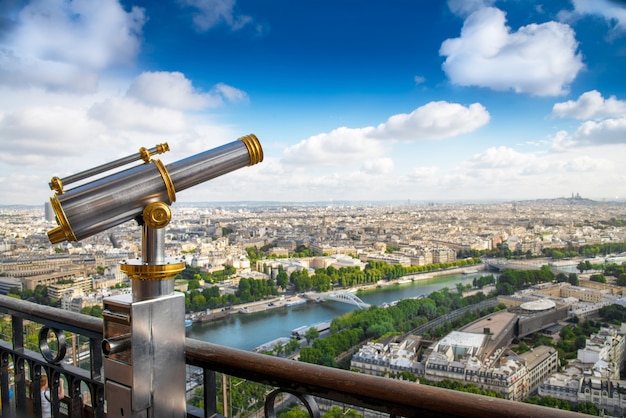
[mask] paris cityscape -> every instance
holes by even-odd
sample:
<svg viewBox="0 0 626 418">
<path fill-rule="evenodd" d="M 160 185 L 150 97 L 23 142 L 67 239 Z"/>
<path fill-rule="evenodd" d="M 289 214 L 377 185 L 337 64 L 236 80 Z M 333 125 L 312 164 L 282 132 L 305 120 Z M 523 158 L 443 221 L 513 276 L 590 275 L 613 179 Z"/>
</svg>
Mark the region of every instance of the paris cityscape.
<svg viewBox="0 0 626 418">
<path fill-rule="evenodd" d="M 247 202 L 172 205 L 172 218 L 165 235 L 166 256 L 181 258 L 194 272 L 221 278 L 214 282 L 177 280 L 175 289 L 198 296 L 215 286 L 222 293 L 236 294 L 241 279 L 274 282 L 278 292 L 253 302 L 199 309 L 187 303 L 188 325 L 234 316 L 275 309 L 289 310 L 300 303 L 315 304 L 330 290 L 342 290 L 335 281 L 328 290 L 311 287 L 296 292 L 293 272 L 306 271 L 315 278 L 330 268 L 362 270 L 371 263 L 403 267 L 406 275 L 353 285 L 349 291 L 358 298 L 362 289 L 412 285 L 442 273 L 434 265 L 461 274 L 462 279 L 444 293 L 451 302 L 452 294 L 479 297 L 473 300 L 490 314 L 442 335 L 432 331 L 432 322 L 440 316 L 450 322 L 448 309 L 427 313 L 430 326 L 417 333 L 409 332 L 384 339 L 370 338 L 345 366 L 354 371 L 391 378 L 409 375 L 436 382 L 451 381 L 477 385 L 481 391 L 517 401 L 537 395 L 581 405 L 590 404 L 616 415 L 622 414 L 624 343 L 622 327 L 606 326 L 591 329 L 573 358 L 560 359 L 561 348 L 555 348 L 563 329 L 590 319 L 598 319 L 601 308 L 626 305 L 621 288 L 626 277 L 607 276 L 603 283 L 589 279 L 606 265 L 623 265 L 626 253 L 567 255 L 566 249 L 614 245 L 617 250 L 626 242 L 626 205 L 622 202 L 596 202 L 572 193 L 571 197 L 530 201 L 472 203 L 344 202 L 310 204 Z M 48 205 L 37 207 L 0 207 L 0 289 L 3 294 L 46 288 L 48 298 L 65 310 L 88 313 L 106 297 L 130 291 L 128 277 L 119 269 L 121 261 L 141 254 L 141 228 L 134 220 L 84 240 L 51 245 L 46 232 L 56 225 Z M 291 334 L 262 343 L 254 350 L 316 362 L 309 340 L 328 336 L 332 321 L 302 325 Z M 551 280 L 487 300 L 486 295 L 496 290 L 496 281 L 481 283 L 477 278 L 499 275 L 498 262 L 508 269 L 536 271 L 545 264 L 564 278 Z M 291 277 L 291 284 L 278 287 L 280 271 Z M 540 344 L 528 351 L 529 337 L 541 334 Z M 507 249 L 509 257 L 493 256 L 495 249 Z M 489 254 L 493 255 L 475 264 L 464 261 Z M 580 269 L 579 263 L 591 260 L 591 271 Z M 437 298 L 433 295 L 422 295 L 416 302 Z M 378 307 L 388 310 L 396 302 Z M 197 387 L 192 378 L 189 389 Z"/>
<path fill-rule="evenodd" d="M 626 2 L 614 0 L 287 1 L 229 0 L 1 0 L 0 6 L 0 416 L 58 418 L 241 418 L 534 417 L 626 416 L 626 85 Z"/>
</svg>

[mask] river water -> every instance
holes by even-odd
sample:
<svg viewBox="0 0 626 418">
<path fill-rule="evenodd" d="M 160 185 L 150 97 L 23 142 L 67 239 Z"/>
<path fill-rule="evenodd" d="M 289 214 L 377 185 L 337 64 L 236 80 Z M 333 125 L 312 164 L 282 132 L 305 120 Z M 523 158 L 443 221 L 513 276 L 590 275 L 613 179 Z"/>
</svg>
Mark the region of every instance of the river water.
<svg viewBox="0 0 626 418">
<path fill-rule="evenodd" d="M 219 320 L 203 323 L 195 323 L 186 329 L 186 337 L 240 349 L 249 350 L 280 337 L 289 337 L 292 330 L 302 326 L 306 326 L 333 319 L 357 308 L 353 305 L 339 302 L 327 301 L 323 303 L 310 302 L 296 306 L 276 308 L 261 312 L 247 314 L 241 313 L 234 314 Z M 428 279 L 357 292 L 356 295 L 365 302 L 371 305 L 380 305 L 403 299 L 426 296 L 437 290 L 447 287 L 454 290 L 457 283 L 471 284 L 473 278 L 488 274 L 486 271 L 473 274 L 451 274 Z"/>
</svg>

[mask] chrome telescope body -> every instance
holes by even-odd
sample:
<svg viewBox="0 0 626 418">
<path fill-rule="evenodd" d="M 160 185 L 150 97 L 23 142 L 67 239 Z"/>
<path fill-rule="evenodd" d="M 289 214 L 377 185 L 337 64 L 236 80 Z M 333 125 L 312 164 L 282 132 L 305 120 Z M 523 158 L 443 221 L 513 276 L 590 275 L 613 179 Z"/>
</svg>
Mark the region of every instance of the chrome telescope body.
<svg viewBox="0 0 626 418">
<path fill-rule="evenodd" d="M 150 158 L 153 150 L 148 151 L 142 148 L 140 153 L 145 163 L 84 184 L 63 192 L 63 180 L 54 177 L 49 185 L 57 192 L 50 200 L 59 226 L 47 232 L 51 244 L 55 244 L 65 241 L 78 241 L 128 221 L 141 217 L 145 207 L 152 202 L 163 202 L 170 205 L 176 200 L 176 193 L 240 168 L 253 165 L 263 160 L 263 151 L 260 143 L 254 134 L 250 134 L 232 142 L 173 163 L 166 166 L 159 160 Z M 80 174 L 68 177 L 65 181 L 85 177 Z M 99 166 L 84 173 L 100 173 Z M 159 146 L 169 149 L 165 143 Z"/>
</svg>

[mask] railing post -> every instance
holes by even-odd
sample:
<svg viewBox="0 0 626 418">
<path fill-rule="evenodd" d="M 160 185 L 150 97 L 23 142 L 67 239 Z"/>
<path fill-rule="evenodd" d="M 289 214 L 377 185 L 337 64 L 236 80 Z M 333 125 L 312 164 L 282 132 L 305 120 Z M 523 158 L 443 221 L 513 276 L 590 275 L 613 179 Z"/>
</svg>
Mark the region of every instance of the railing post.
<svg viewBox="0 0 626 418">
<path fill-rule="evenodd" d="M 26 407 L 27 398 L 26 395 L 26 388 L 27 384 L 26 379 L 25 362 L 25 358 L 18 357 L 14 359 L 14 368 L 15 388 L 14 395 L 17 409 L 20 410 Z"/>
<path fill-rule="evenodd" d="M 203 369 L 203 385 L 204 409 L 205 417 L 209 418 L 213 417 L 217 415 L 217 391 L 216 372 L 208 369 Z"/>
<path fill-rule="evenodd" d="M 0 384 L 2 407 L 2 416 L 10 416 L 11 412 L 10 408 L 9 387 L 9 353 L 3 352 L 0 357 Z"/>
</svg>

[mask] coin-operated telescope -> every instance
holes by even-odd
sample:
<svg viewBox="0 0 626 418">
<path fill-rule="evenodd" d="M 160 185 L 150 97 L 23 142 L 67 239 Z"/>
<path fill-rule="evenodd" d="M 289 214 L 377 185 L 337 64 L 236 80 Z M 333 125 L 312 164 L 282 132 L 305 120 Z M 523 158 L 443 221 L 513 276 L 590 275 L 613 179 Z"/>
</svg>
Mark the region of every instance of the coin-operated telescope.
<svg viewBox="0 0 626 418">
<path fill-rule="evenodd" d="M 49 186 L 56 194 L 50 199 L 58 225 L 47 233 L 52 244 L 68 241 L 78 241 L 133 219 L 142 226 L 142 253 L 140 258 L 122 261 L 120 267 L 132 280 L 132 294 L 104 298 L 103 362 L 108 416 L 137 418 L 186 417 L 184 338 L 185 318 L 184 294 L 174 291 L 174 277 L 186 267 L 178 258 L 165 258 L 164 229 L 171 219 L 170 205 L 176 201 L 176 193 L 240 168 L 256 164 L 263 160 L 263 150 L 255 135 L 251 134 L 229 143 L 168 165 L 151 157 L 169 150 L 168 144 L 161 144 L 151 149 L 141 148 L 138 153 L 62 179 L 53 176 Z M 94 177 L 137 161 L 144 160 L 141 164 L 89 181 Z M 64 186 L 84 180 L 88 181 L 68 191 Z"/>
</svg>

